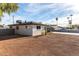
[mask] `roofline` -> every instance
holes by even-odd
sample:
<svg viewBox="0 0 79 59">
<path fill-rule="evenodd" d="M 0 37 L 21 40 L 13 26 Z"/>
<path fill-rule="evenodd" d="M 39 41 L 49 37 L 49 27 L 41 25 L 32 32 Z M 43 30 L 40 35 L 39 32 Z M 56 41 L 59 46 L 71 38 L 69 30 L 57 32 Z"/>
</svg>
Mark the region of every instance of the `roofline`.
<svg viewBox="0 0 79 59">
<path fill-rule="evenodd" d="M 0 25 L 0 27 L 3 27 L 3 25 Z"/>
<path fill-rule="evenodd" d="M 37 25 L 46 26 L 48 25 L 42 24 L 12 24 L 7 26 L 15 26 L 26 25 Z"/>
</svg>

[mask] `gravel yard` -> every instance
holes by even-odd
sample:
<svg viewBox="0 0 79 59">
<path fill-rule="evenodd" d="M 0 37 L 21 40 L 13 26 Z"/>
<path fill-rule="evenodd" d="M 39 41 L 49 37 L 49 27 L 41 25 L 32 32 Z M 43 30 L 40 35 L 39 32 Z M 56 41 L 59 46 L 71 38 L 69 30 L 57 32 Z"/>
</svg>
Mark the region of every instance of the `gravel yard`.
<svg viewBox="0 0 79 59">
<path fill-rule="evenodd" d="M 20 36 L 22 37 L 18 36 L 12 36 L 4 37 L 2 38 L 1 36 L 0 41 L 0 55 L 3 56 L 77 56 L 78 55 L 79 57 L 79 36 L 77 36 L 62 34 L 50 33 L 45 36 L 32 37 L 28 37 Z"/>
</svg>

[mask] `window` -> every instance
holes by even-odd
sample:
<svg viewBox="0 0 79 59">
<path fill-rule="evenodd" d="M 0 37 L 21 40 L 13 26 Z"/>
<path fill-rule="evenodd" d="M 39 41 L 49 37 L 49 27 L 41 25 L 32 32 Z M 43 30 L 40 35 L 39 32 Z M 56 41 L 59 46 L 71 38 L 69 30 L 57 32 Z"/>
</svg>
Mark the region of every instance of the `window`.
<svg viewBox="0 0 79 59">
<path fill-rule="evenodd" d="M 16 26 L 17 31 L 19 28 L 19 26 Z"/>
<path fill-rule="evenodd" d="M 12 26 L 10 26 L 10 29 L 12 29 Z"/>
<path fill-rule="evenodd" d="M 28 26 L 25 26 L 26 30 Z"/>
<path fill-rule="evenodd" d="M 41 26 L 37 26 L 37 29 L 41 29 Z"/>
</svg>

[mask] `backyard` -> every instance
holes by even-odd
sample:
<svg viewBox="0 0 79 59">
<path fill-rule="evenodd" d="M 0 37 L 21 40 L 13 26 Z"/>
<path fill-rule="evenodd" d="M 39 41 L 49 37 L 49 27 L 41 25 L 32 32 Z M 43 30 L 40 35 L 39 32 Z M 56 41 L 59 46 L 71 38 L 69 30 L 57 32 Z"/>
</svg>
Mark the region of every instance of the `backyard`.
<svg viewBox="0 0 79 59">
<path fill-rule="evenodd" d="M 79 36 L 68 35 L 64 34 L 65 35 L 61 34 L 58 34 L 50 33 L 44 36 L 32 37 L 18 36 L 14 35 L 16 36 L 11 36 L 1 37 L 0 40 L 0 55 L 3 56 L 41 56 L 39 55 L 44 56 L 66 56 L 73 55 L 73 56 L 77 55 L 75 56 L 79 55 Z"/>
</svg>

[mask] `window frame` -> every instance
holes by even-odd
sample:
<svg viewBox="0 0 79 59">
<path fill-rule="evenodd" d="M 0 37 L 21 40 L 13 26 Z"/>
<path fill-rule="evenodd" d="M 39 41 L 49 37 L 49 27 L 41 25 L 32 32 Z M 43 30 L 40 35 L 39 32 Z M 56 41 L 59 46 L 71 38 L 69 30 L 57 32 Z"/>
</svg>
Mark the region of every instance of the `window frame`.
<svg viewBox="0 0 79 59">
<path fill-rule="evenodd" d="M 19 26 L 16 26 L 16 29 L 19 30 Z"/>
<path fill-rule="evenodd" d="M 12 26 L 10 26 L 10 29 L 12 29 Z"/>
<path fill-rule="evenodd" d="M 39 26 L 36 26 L 37 31 L 38 30 L 42 29 L 41 28 L 40 24 Z"/>
<path fill-rule="evenodd" d="M 25 26 L 26 30 L 28 27 L 29 26 Z"/>
</svg>

